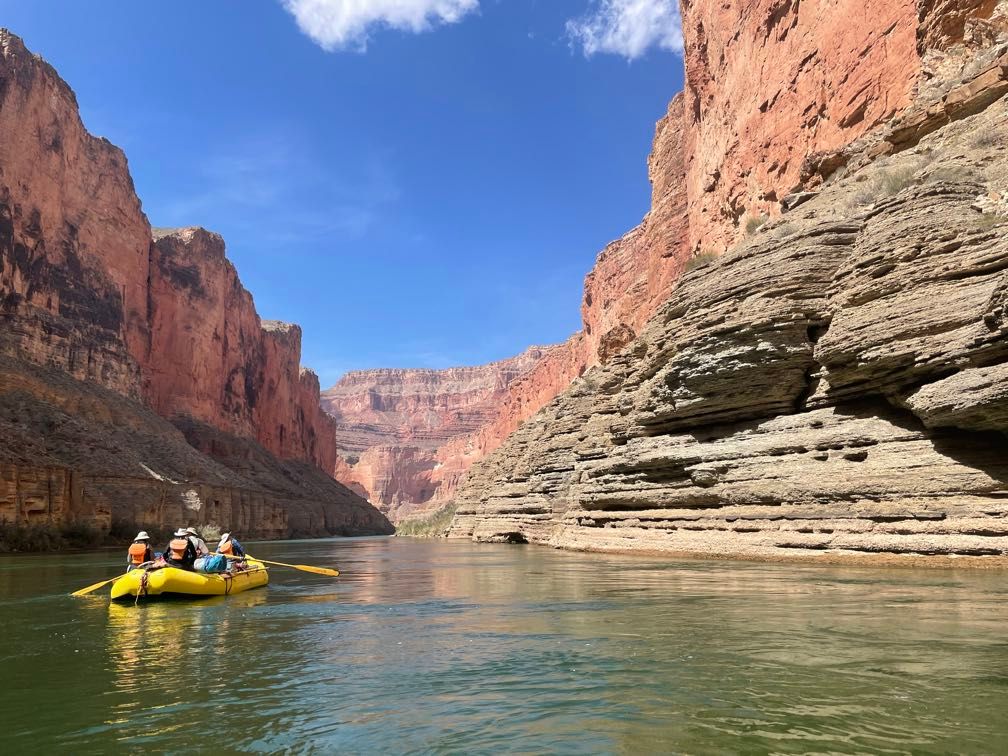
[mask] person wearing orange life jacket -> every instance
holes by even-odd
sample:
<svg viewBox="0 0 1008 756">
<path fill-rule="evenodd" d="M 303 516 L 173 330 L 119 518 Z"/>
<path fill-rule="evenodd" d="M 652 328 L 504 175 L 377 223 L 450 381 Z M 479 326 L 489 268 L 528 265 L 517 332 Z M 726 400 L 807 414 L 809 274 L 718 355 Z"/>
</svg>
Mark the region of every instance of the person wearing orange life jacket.
<svg viewBox="0 0 1008 756">
<path fill-rule="evenodd" d="M 186 531 L 196 550 L 197 558 L 207 556 L 211 553 L 206 543 L 194 527 L 187 527 Z"/>
<path fill-rule="evenodd" d="M 150 545 L 150 537 L 146 531 L 140 531 L 128 549 L 128 558 L 127 560 L 128 570 L 134 569 L 145 563 L 150 562 L 154 560 L 154 553 Z"/>
<path fill-rule="evenodd" d="M 223 533 L 217 549 L 218 553 L 224 554 L 230 558 L 244 558 L 246 554 L 243 548 L 236 538 L 233 538 L 230 533 Z"/>
<path fill-rule="evenodd" d="M 180 528 L 175 533 L 164 552 L 163 556 L 168 565 L 188 570 L 192 570 L 197 557 L 195 548 L 185 528 Z"/>
</svg>

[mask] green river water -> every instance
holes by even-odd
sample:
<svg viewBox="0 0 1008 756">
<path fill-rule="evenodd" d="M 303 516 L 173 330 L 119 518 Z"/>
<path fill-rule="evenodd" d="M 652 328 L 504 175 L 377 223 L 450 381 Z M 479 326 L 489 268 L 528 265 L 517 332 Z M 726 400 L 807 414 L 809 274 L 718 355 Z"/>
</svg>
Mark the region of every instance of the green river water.
<svg viewBox="0 0 1008 756">
<path fill-rule="evenodd" d="M 538 547 L 380 538 L 262 543 L 249 550 L 264 558 L 339 566 L 339 580 L 274 568 L 269 588 L 198 602 L 109 605 L 107 589 L 80 600 L 67 593 L 117 572 L 121 553 L 0 557 L 0 753 L 290 752 L 345 753 L 1008 753 L 1008 575 L 1002 572 L 889 570 L 695 561 L 685 562 L 566 553 Z"/>
</svg>

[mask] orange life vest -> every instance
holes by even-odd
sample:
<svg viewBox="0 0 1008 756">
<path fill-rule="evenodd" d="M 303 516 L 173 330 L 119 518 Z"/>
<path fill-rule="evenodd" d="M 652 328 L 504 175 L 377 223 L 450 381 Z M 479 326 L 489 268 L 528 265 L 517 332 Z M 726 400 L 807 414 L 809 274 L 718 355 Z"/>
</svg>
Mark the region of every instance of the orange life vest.
<svg viewBox="0 0 1008 756">
<path fill-rule="evenodd" d="M 132 564 L 137 565 L 143 564 L 145 562 L 148 548 L 148 544 L 141 542 L 135 542 L 128 548 L 128 554 Z"/>
<path fill-rule="evenodd" d="M 218 552 L 229 556 L 233 555 L 233 544 L 230 539 L 218 548 Z"/>
<path fill-rule="evenodd" d="M 186 539 L 180 538 L 175 538 L 169 544 L 169 548 L 172 560 L 180 561 L 184 559 L 186 549 L 190 542 Z"/>
</svg>

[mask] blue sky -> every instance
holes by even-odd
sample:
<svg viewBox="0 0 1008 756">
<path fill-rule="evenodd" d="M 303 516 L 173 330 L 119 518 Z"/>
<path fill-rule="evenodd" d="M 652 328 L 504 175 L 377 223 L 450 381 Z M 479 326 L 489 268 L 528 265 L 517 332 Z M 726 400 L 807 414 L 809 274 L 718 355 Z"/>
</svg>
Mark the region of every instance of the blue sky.
<svg viewBox="0 0 1008 756">
<path fill-rule="evenodd" d="M 124 148 L 145 210 L 155 226 L 201 225 L 224 234 L 229 253 L 263 317 L 297 322 L 305 329 L 303 363 L 317 370 L 326 387 L 345 370 L 372 367 L 443 367 L 502 359 L 531 345 L 561 341 L 579 328 L 583 278 L 604 245 L 639 223 L 650 202 L 645 165 L 655 123 L 683 82 L 674 0 L 176 0 L 159 3 L 0 0 L 0 21 L 51 62 L 76 91 L 86 127 Z"/>
</svg>

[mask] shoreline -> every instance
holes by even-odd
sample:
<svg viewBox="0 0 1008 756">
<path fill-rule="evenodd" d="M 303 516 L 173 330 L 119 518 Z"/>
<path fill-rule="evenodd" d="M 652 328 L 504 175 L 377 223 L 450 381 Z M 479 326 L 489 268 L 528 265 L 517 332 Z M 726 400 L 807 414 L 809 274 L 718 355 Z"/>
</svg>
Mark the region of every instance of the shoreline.
<svg viewBox="0 0 1008 756">
<path fill-rule="evenodd" d="M 877 568 L 989 571 L 1008 570 L 1008 554 L 985 556 L 959 555 L 933 555 L 909 552 L 905 553 L 864 553 L 841 551 L 810 551 L 791 553 L 760 553 L 739 551 L 718 553 L 696 551 L 563 546 L 547 543 L 530 542 L 526 544 L 498 544 L 503 545 L 535 545 L 566 552 L 620 556 L 654 558 L 670 561 L 697 561 L 736 562 Z M 466 541 L 476 543 L 494 543 L 491 541 L 480 541 L 462 536 L 446 536 L 443 540 Z M 438 536 L 419 536 L 433 538 Z"/>
</svg>

